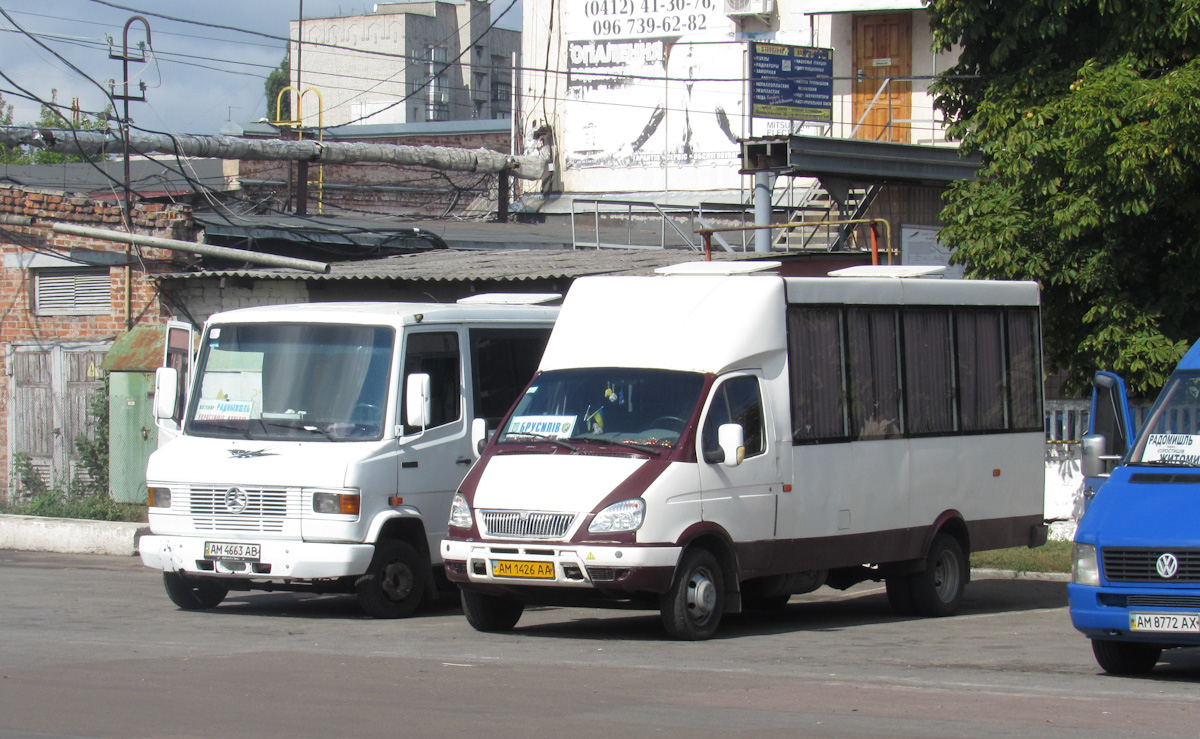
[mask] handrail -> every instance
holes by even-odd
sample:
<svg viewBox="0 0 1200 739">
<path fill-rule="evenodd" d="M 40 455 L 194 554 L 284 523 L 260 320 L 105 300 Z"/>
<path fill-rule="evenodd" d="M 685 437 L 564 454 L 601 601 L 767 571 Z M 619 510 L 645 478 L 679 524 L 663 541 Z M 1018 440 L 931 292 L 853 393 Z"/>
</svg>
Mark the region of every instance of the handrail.
<svg viewBox="0 0 1200 739">
<path fill-rule="evenodd" d="M 867 224 L 871 226 L 872 260 L 873 265 L 879 265 L 879 250 L 874 226 L 877 222 L 883 224 L 886 236 L 884 250 L 888 258 L 888 265 L 893 264 L 893 246 L 891 225 L 888 220 L 880 218 L 871 218 L 867 219 L 851 219 L 819 222 L 815 225 L 836 225 Z M 711 261 L 711 238 L 715 233 L 753 231 L 765 229 L 786 228 L 800 226 L 814 225 L 814 222 L 787 222 L 789 223 L 736 227 L 695 229 L 695 233 L 701 234 L 704 244 L 705 261 Z"/>
</svg>

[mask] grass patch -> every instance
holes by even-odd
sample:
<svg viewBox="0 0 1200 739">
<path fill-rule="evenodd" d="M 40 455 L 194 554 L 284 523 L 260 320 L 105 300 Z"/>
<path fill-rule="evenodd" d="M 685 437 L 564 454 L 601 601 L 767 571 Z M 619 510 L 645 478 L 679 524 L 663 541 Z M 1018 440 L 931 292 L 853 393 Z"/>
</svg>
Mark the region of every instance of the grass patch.
<svg viewBox="0 0 1200 739">
<path fill-rule="evenodd" d="M 970 554 L 970 563 L 972 567 L 1008 570 L 1023 572 L 1043 572 L 1066 573 L 1071 572 L 1072 541 L 1049 541 L 1043 546 L 1032 549 L 1024 547 L 977 552 Z"/>
<path fill-rule="evenodd" d="M 13 501 L 0 500 L 0 514 L 5 514 L 108 521 L 147 522 L 146 506 L 141 504 L 116 502 L 106 494 L 94 494 L 82 496 L 51 489 L 38 494 Z"/>
</svg>

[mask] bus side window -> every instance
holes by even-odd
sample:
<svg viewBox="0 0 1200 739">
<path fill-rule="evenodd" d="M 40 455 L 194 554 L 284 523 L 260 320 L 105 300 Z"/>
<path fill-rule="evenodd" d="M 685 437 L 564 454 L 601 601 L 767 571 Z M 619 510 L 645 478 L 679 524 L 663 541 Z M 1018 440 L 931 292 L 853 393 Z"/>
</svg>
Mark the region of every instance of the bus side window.
<svg viewBox="0 0 1200 739">
<path fill-rule="evenodd" d="M 742 426 L 744 434 L 745 457 L 749 458 L 765 452 L 764 416 L 757 377 L 751 376 L 738 376 L 724 382 L 716 388 L 703 426 L 702 437 L 702 448 L 705 460 L 719 458 L 720 452 L 717 429 L 723 424 L 736 423 Z"/>
</svg>

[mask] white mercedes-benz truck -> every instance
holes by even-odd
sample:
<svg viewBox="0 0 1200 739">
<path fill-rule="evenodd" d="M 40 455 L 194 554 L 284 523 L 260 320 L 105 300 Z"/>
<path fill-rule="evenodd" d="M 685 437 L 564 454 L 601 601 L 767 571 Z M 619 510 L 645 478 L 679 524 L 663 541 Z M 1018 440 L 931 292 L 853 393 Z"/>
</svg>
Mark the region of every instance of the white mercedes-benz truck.
<svg viewBox="0 0 1200 739">
<path fill-rule="evenodd" d="M 452 304 L 334 303 L 256 307 L 214 314 L 202 330 L 190 388 L 184 393 L 177 367 L 162 367 L 156 379 L 155 413 L 161 425 L 178 434 L 150 456 L 147 473 L 150 533 L 139 540 L 143 564 L 162 571 L 167 595 L 182 609 L 207 609 L 218 605 L 230 590 L 296 590 L 323 593 L 355 593 L 365 612 L 379 618 L 405 617 L 444 583 L 438 544 L 445 534 L 451 499 L 489 430 L 495 428 L 535 372 L 558 308 L 537 303 L 557 296 L 491 295 Z"/>
</svg>

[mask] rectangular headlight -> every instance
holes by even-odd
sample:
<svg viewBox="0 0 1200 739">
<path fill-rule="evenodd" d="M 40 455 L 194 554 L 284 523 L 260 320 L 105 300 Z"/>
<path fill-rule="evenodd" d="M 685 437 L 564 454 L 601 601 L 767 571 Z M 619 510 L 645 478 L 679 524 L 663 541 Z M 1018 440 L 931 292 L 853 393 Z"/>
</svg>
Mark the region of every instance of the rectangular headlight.
<svg viewBox="0 0 1200 739">
<path fill-rule="evenodd" d="M 171 504 L 171 492 L 169 488 L 161 487 L 148 487 L 148 503 L 149 507 L 162 508 L 170 508 Z"/>
<path fill-rule="evenodd" d="M 1075 542 L 1073 545 L 1072 582 L 1087 586 L 1097 587 L 1101 584 L 1096 546 Z"/>
<path fill-rule="evenodd" d="M 325 492 L 314 492 L 313 497 L 313 510 L 318 513 L 348 515 L 358 515 L 360 511 L 360 496 L 356 494 Z"/>
</svg>

